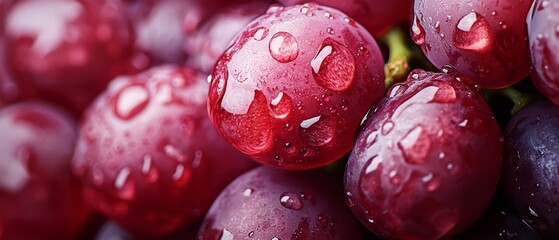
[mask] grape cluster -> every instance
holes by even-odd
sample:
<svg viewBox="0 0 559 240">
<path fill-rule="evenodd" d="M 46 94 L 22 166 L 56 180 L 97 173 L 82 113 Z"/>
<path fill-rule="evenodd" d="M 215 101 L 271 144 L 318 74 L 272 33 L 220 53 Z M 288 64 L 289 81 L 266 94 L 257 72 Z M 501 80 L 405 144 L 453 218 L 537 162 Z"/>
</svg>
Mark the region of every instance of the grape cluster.
<svg viewBox="0 0 559 240">
<path fill-rule="evenodd" d="M 301 1 L 297 0 L 0 0 L 0 239 L 191 239 L 204 240 L 269 239 L 558 239 L 559 229 L 559 0 L 476 1 L 400 0 Z"/>
</svg>

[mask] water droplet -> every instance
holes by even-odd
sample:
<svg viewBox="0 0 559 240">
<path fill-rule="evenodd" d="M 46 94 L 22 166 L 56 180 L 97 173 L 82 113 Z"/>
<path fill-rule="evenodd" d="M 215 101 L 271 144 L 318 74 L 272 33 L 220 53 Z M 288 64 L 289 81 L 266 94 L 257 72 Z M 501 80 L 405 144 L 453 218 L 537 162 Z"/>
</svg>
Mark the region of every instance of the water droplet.
<svg viewBox="0 0 559 240">
<path fill-rule="evenodd" d="M 326 11 L 324 12 L 324 16 L 330 20 L 334 20 L 334 18 L 332 14 L 330 12 Z"/>
<path fill-rule="evenodd" d="M 280 4 L 279 4 L 273 3 L 275 4 L 271 4 L 267 10 L 266 13 L 272 13 L 277 12 L 284 9 L 284 7 Z"/>
<path fill-rule="evenodd" d="M 439 86 L 437 86 L 438 89 L 433 97 L 431 102 L 444 103 L 452 103 L 456 101 L 456 92 L 454 88 L 449 84 L 442 84 Z"/>
<path fill-rule="evenodd" d="M 243 195 L 247 197 L 251 195 L 254 191 L 255 190 L 251 188 L 247 188 L 243 191 Z"/>
<path fill-rule="evenodd" d="M 176 168 L 174 174 L 173 172 L 172 178 L 175 182 L 177 186 L 184 186 L 188 184 L 191 177 L 191 173 L 190 168 L 186 168 L 184 165 L 180 164 L 178 164 Z"/>
<path fill-rule="evenodd" d="M 330 27 L 327 28 L 327 33 L 331 34 L 335 34 L 335 31 Z"/>
<path fill-rule="evenodd" d="M 465 119 L 459 123 L 458 122 L 458 126 L 463 127 L 467 127 L 469 121 L 467 120 L 469 119 Z"/>
<path fill-rule="evenodd" d="M 390 181 L 393 185 L 397 185 L 401 182 L 401 178 L 399 174 L 398 174 L 396 170 L 393 170 L 389 173 L 389 177 Z"/>
<path fill-rule="evenodd" d="M 149 101 L 149 92 L 144 86 L 140 85 L 132 85 L 126 87 L 118 94 L 115 106 L 115 114 L 120 118 L 126 120 L 133 118 L 137 115 L 148 105 Z"/>
<path fill-rule="evenodd" d="M 313 16 L 313 12 L 310 10 L 309 5 L 310 4 L 303 4 L 303 5 L 300 10 L 301 13 L 309 17 Z"/>
<path fill-rule="evenodd" d="M 280 240 L 280 238 L 276 237 L 275 237 L 270 240 Z"/>
<path fill-rule="evenodd" d="M 270 108 L 270 112 L 272 116 L 278 119 L 283 119 L 287 118 L 292 111 L 293 108 L 292 103 L 291 97 L 283 92 L 279 92 L 277 96 L 273 99 L 272 100 L 269 107 Z"/>
<path fill-rule="evenodd" d="M 431 145 L 431 141 L 429 136 L 424 130 L 421 126 L 416 126 L 401 139 L 398 143 L 398 145 L 404 156 L 406 162 L 413 164 L 420 164 L 425 162 L 429 153 Z"/>
<path fill-rule="evenodd" d="M 295 150 L 295 146 L 291 143 L 288 142 L 284 144 L 284 148 L 287 153 L 293 153 Z"/>
<path fill-rule="evenodd" d="M 285 192 L 287 193 L 283 193 L 280 198 L 280 202 L 282 206 L 288 209 L 295 210 L 300 210 L 302 207 L 302 202 L 298 195 L 290 192 Z"/>
<path fill-rule="evenodd" d="M 345 17 L 344 20 L 345 23 L 349 24 L 354 27 L 358 26 L 357 25 L 355 21 L 356 20 L 351 19 L 353 18 Z"/>
<path fill-rule="evenodd" d="M 531 215 L 537 218 L 538 217 L 540 216 L 530 207 L 528 207 L 528 208 L 530 215 Z"/>
<path fill-rule="evenodd" d="M 372 144 L 376 143 L 376 141 L 378 137 L 378 132 L 376 131 L 372 132 L 368 135 L 368 136 L 366 140 L 366 142 L 368 145 L 372 145 Z"/>
<path fill-rule="evenodd" d="M 355 73 L 355 60 L 352 54 L 345 46 L 330 38 L 325 38 L 319 51 L 315 57 L 310 62 L 313 76 L 318 85 L 325 88 L 336 91 L 343 91 L 348 89 L 353 82 Z"/>
<path fill-rule="evenodd" d="M 382 135 L 386 135 L 390 133 L 394 127 L 394 123 L 391 121 L 386 121 L 383 125 L 381 131 L 381 133 Z"/>
<path fill-rule="evenodd" d="M 253 37 L 253 39 L 257 41 L 260 41 L 267 37 L 268 33 L 269 33 L 269 29 L 265 27 L 260 27 L 254 32 Z"/>
<path fill-rule="evenodd" d="M 270 115 L 266 98 L 260 91 L 256 90 L 254 100 L 251 104 L 246 114 L 232 114 L 226 111 L 219 111 L 216 122 L 218 127 L 229 141 L 237 143 L 236 146 L 240 151 L 248 155 L 256 154 L 266 150 L 272 146 L 272 139 Z"/>
<path fill-rule="evenodd" d="M 492 37 L 489 24 L 482 16 L 474 12 L 471 12 L 463 17 L 458 23 L 454 32 L 453 33 L 453 43 L 457 48 L 466 50 L 481 51 L 488 49 L 491 45 Z"/>
<path fill-rule="evenodd" d="M 544 10 L 548 5 L 549 7 L 549 0 L 544 0 L 544 2 L 543 0 L 538 8 L 539 11 Z"/>
<path fill-rule="evenodd" d="M 439 186 L 441 182 L 440 178 L 436 176 L 432 173 L 428 174 L 423 177 L 422 178 L 422 182 L 425 183 L 426 189 L 431 192 L 436 190 Z"/>
<path fill-rule="evenodd" d="M 278 32 L 273 35 L 269 43 L 269 50 L 272 57 L 279 62 L 284 63 L 290 62 L 297 58 L 299 51 L 298 44 L 294 36 L 289 33 L 285 32 Z"/>
<path fill-rule="evenodd" d="M 186 161 L 186 157 L 185 156 L 179 149 L 172 145 L 168 144 L 164 146 L 164 153 L 169 157 L 174 159 L 179 162 L 184 162 Z"/>
<path fill-rule="evenodd" d="M 435 31 L 436 33 L 440 33 L 440 21 L 437 21 L 434 26 L 435 27 Z"/>
<path fill-rule="evenodd" d="M 143 159 L 142 162 L 141 168 L 141 172 L 144 176 L 146 181 L 150 183 L 153 183 L 157 181 L 159 177 L 159 174 L 155 167 L 153 166 L 152 161 L 152 156 L 148 154 L 146 154 Z"/>
<path fill-rule="evenodd" d="M 424 29 L 421 24 L 418 18 L 414 14 L 414 19 L 411 28 L 411 36 L 413 41 L 418 45 L 423 45 L 425 42 L 425 33 Z"/>
<path fill-rule="evenodd" d="M 333 139 L 335 132 L 337 123 L 334 119 L 329 117 L 323 116 L 316 116 L 318 117 L 311 118 L 301 122 L 300 134 L 303 139 L 310 145 L 314 147 L 322 146 L 328 143 Z"/>
<path fill-rule="evenodd" d="M 253 232 L 252 230 L 251 232 L 249 232 L 248 236 L 250 237 L 248 238 L 253 238 L 255 234 L 254 230 Z"/>
<path fill-rule="evenodd" d="M 129 177 L 130 173 L 130 169 L 128 167 L 124 167 L 118 173 L 114 183 L 115 188 L 118 190 L 118 195 L 121 199 L 128 200 L 132 199 L 135 195 L 135 185 Z"/>
<path fill-rule="evenodd" d="M 369 217 L 368 220 L 368 222 L 372 224 L 373 223 L 375 222 L 374 219 L 375 218 Z"/>
<path fill-rule="evenodd" d="M 234 240 L 234 235 L 226 229 L 223 229 L 222 232 L 220 240 Z"/>
</svg>

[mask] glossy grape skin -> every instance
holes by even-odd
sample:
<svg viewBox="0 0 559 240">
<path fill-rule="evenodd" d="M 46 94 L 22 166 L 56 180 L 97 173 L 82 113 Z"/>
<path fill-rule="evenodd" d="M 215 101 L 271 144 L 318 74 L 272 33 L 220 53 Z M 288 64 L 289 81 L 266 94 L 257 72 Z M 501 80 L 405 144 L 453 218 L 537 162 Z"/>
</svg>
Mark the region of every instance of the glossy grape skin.
<svg viewBox="0 0 559 240">
<path fill-rule="evenodd" d="M 204 78 L 193 71 L 172 66 L 159 66 L 137 75 L 115 79 L 104 93 L 99 96 L 86 112 L 73 162 L 75 172 L 85 185 L 84 194 L 94 207 L 118 223 L 137 236 L 158 237 L 169 233 L 180 227 L 199 223 L 214 199 L 230 180 L 252 167 L 254 163 L 223 141 L 216 133 L 208 119 L 206 110 L 208 85 Z"/>
<path fill-rule="evenodd" d="M 530 49 L 533 71 L 533 82 L 540 91 L 556 104 L 559 105 L 559 54 L 556 53 L 559 51 L 559 29 L 557 29 L 559 22 L 559 2 L 545 0 L 543 1 L 539 0 L 534 3 L 532 11 L 533 15 L 530 15 L 528 19 L 529 39 Z"/>
<path fill-rule="evenodd" d="M 540 102 L 530 105 L 513 117 L 507 125 L 504 136 L 505 140 L 505 157 L 502 176 L 502 181 L 508 200 L 525 221 L 529 223 L 539 235 L 546 239 L 559 239 L 559 231 L 556 227 L 559 223 L 559 192 L 557 188 L 559 184 L 559 178 L 557 174 L 559 170 L 558 158 L 559 148 L 559 108 L 551 102 Z"/>
<path fill-rule="evenodd" d="M 495 203 L 490 205 L 483 215 L 470 227 L 464 232 L 452 239 L 455 240 L 492 240 L 496 239 L 509 240 L 536 240 L 540 239 L 536 232 L 525 222 L 523 221 L 511 211 L 507 208 L 495 204 L 504 204 L 502 203 Z"/>
<path fill-rule="evenodd" d="M 251 23 L 238 35 L 233 44 L 219 59 L 210 77 L 209 108 L 210 118 L 221 136 L 238 149 L 260 163 L 284 169 L 301 170 L 315 168 L 331 163 L 350 151 L 361 120 L 371 105 L 383 96 L 384 80 L 382 57 L 375 41 L 360 25 L 336 10 L 311 3 L 283 8 L 273 5 L 266 14 Z"/>
<path fill-rule="evenodd" d="M 268 1 L 256 1 L 249 3 L 236 5 L 229 8 L 223 9 L 216 13 L 209 19 L 194 33 L 186 37 L 184 44 L 184 48 L 188 55 L 187 66 L 197 69 L 205 73 L 210 73 L 221 54 L 228 48 L 231 41 L 237 34 L 245 26 L 253 20 L 265 13 L 271 3 Z"/>
<path fill-rule="evenodd" d="M 44 1 L 20 0 L 9 9 L 6 21 L 6 60 L 15 82 L 19 85 L 26 98 L 36 98 L 45 99 L 65 107 L 78 117 L 87 106 L 106 86 L 113 77 L 134 70 L 131 61 L 134 53 L 133 49 L 135 36 L 130 23 L 122 12 L 122 7 L 118 1 L 108 0 L 60 0 Z"/>
<path fill-rule="evenodd" d="M 316 0 L 315 2 L 319 4 L 337 9 L 345 13 L 361 24 L 372 34 L 376 37 L 381 37 L 383 33 L 385 33 L 388 28 L 400 21 L 409 21 L 410 16 L 409 14 L 413 0 L 395 0 L 391 1 L 381 0 L 347 0 L 343 1 L 337 0 Z M 288 6 L 310 2 L 305 0 L 277 0 L 284 5 Z"/>
<path fill-rule="evenodd" d="M 198 235 L 198 240 L 241 239 L 321 239 L 325 240 L 344 239 L 359 239 L 359 224 L 351 214 L 344 204 L 341 185 L 325 172 L 317 171 L 295 172 L 281 171 L 262 166 L 241 175 L 227 186 L 213 204 L 206 217 Z"/>
<path fill-rule="evenodd" d="M 347 194 L 347 201 L 353 212 L 370 230 L 385 239 L 442 239 L 450 237 L 464 230 L 481 215 L 491 199 L 498 182 L 502 158 L 502 143 L 498 126 L 489 108 L 478 91 L 449 75 L 414 70 L 405 82 L 392 86 L 387 97 L 371 112 L 358 137 L 346 168 L 345 183 Z"/>
<path fill-rule="evenodd" d="M 529 74 L 530 60 L 525 19 L 531 5 L 532 1 L 528 0 L 503 1 L 493 0 L 469 1 L 453 0 L 449 1 L 435 0 L 416 0 L 414 4 L 412 24 L 410 33 L 416 44 L 420 45 L 427 58 L 439 69 L 449 65 L 466 76 L 473 83 L 482 88 L 502 88 L 518 82 Z"/>
<path fill-rule="evenodd" d="M 38 102 L 24 102 L 0 109 L 0 239 L 71 239 L 83 227 L 90 211 L 89 207 L 82 198 L 80 186 L 71 174 L 71 159 L 77 136 L 76 124 L 68 115 L 57 108 L 47 104 Z"/>
</svg>

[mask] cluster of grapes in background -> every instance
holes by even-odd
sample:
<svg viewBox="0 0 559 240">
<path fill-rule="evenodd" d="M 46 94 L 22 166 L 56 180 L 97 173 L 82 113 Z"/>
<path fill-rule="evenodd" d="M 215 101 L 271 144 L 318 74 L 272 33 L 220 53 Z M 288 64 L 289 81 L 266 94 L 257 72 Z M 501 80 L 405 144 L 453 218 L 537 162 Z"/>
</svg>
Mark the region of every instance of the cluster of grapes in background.
<svg viewBox="0 0 559 240">
<path fill-rule="evenodd" d="M 422 0 L 319 0 L 309 3 L 299 0 L 0 0 L 0 239 L 186 239 L 209 240 L 256 239 L 268 240 L 313 239 L 559 239 L 559 53 L 559 0 L 460 1 Z"/>
</svg>

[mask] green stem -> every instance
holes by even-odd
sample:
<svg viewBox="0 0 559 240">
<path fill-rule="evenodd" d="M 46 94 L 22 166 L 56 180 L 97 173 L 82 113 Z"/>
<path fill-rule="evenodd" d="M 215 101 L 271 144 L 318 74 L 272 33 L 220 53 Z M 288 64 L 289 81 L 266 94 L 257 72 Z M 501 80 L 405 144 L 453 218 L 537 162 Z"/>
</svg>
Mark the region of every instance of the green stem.
<svg viewBox="0 0 559 240">
<path fill-rule="evenodd" d="M 412 53 L 406 43 L 406 35 L 401 28 L 394 27 L 383 37 L 383 41 L 388 45 L 389 51 L 389 59 L 384 68 L 386 78 L 385 79 L 385 85 L 387 89 L 395 83 L 395 82 L 404 80 L 409 72 L 410 68 L 408 63 L 412 55 Z"/>
</svg>

